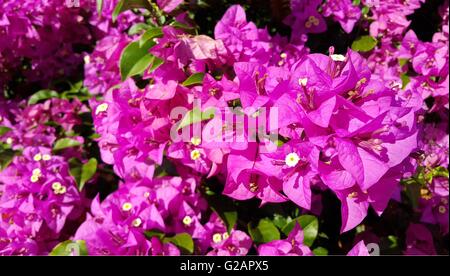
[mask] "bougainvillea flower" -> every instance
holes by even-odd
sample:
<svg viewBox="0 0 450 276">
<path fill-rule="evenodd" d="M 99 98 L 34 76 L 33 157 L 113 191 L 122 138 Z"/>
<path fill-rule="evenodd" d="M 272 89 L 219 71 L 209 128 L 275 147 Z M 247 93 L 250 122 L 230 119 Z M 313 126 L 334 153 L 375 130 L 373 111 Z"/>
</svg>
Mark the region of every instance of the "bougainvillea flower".
<svg viewBox="0 0 450 276">
<path fill-rule="evenodd" d="M 218 242 L 213 250 L 207 253 L 207 255 L 212 256 L 243 256 L 247 255 L 249 249 L 252 244 L 250 237 L 245 233 L 241 231 L 237 230 L 232 230 L 229 235 L 222 236 L 222 241 Z"/>
<path fill-rule="evenodd" d="M 324 19 L 320 13 L 317 10 L 321 2 L 322 1 L 317 0 L 313 0 L 303 1 L 296 0 L 290 2 L 292 13 L 285 18 L 284 21 L 285 24 L 290 26 L 294 30 L 293 39 L 294 41 L 300 39 L 301 34 L 312 33 L 320 33 L 326 31 L 326 24 Z"/>
<path fill-rule="evenodd" d="M 338 21 L 346 33 L 350 33 L 352 31 L 355 24 L 359 19 L 361 17 L 361 13 L 360 9 L 356 6 L 352 4 L 351 0 L 334 0 L 330 1 L 327 1 L 323 7 L 323 15 L 327 17 L 332 16 L 334 20 Z"/>
</svg>

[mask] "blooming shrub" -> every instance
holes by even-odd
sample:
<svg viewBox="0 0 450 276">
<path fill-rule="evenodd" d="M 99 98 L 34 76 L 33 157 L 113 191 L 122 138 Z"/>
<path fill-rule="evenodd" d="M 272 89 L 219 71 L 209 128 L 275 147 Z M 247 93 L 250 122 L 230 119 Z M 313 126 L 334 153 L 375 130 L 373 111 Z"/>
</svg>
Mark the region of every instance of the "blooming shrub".
<svg viewBox="0 0 450 276">
<path fill-rule="evenodd" d="M 76 6 L 60 1 L 4 1 L 0 5 L 0 166 L 0 255 L 68 255 L 75 244 L 82 254 L 97 255 L 307 255 L 342 254 L 346 255 L 393 254 L 447 254 L 448 224 L 448 1 L 319 1 L 273 1 L 266 25 L 251 20 L 256 8 L 226 3 L 226 11 L 208 24 L 196 16 L 211 7 L 196 1 L 82 1 Z M 439 22 L 430 33 L 415 29 L 416 16 L 425 12 Z M 333 42 L 330 32 L 343 38 Z"/>
</svg>

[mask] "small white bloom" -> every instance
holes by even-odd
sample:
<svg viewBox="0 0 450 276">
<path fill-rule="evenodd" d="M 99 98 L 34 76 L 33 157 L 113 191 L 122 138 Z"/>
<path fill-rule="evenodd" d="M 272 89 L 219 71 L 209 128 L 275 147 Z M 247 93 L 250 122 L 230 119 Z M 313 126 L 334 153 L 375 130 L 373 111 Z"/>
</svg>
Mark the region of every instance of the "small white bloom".
<svg viewBox="0 0 450 276">
<path fill-rule="evenodd" d="M 33 159 L 34 161 L 38 161 L 42 160 L 42 156 L 39 152 L 38 154 L 34 155 Z"/>
<path fill-rule="evenodd" d="M 198 137 L 192 137 L 190 141 L 191 141 L 191 143 L 195 146 L 197 146 L 201 144 L 201 139 Z"/>
<path fill-rule="evenodd" d="M 200 158 L 201 154 L 199 150 L 197 149 L 193 150 L 192 150 L 190 154 L 191 159 L 195 161 L 196 160 Z"/>
<path fill-rule="evenodd" d="M 192 222 L 192 218 L 189 216 L 185 216 L 182 221 L 184 225 L 189 226 Z"/>
<path fill-rule="evenodd" d="M 122 206 L 122 210 L 125 211 L 130 211 L 132 208 L 133 207 L 131 203 L 127 202 L 125 202 Z"/>
<path fill-rule="evenodd" d="M 212 238 L 213 238 L 214 243 L 220 243 L 222 240 L 222 235 L 218 233 L 217 233 L 215 234 L 214 234 Z"/>
<path fill-rule="evenodd" d="M 84 58 L 84 60 L 85 64 L 89 64 L 90 62 L 90 56 L 88 55 L 87 54 Z"/>
<path fill-rule="evenodd" d="M 344 56 L 340 54 L 334 54 L 330 56 L 332 60 L 337 61 L 345 61 L 345 56 Z"/>
<path fill-rule="evenodd" d="M 95 114 L 97 115 L 102 112 L 104 112 L 108 109 L 108 105 L 107 103 L 103 103 L 99 105 L 96 108 Z"/>
<path fill-rule="evenodd" d="M 298 155 L 294 152 L 293 152 L 286 155 L 285 160 L 286 165 L 289 167 L 295 167 L 298 163 L 300 159 Z"/>
<path fill-rule="evenodd" d="M 44 154 L 43 156 L 42 154 L 42 159 L 45 161 L 49 161 L 51 158 L 52 157 L 48 154 Z"/>
<path fill-rule="evenodd" d="M 132 221 L 132 225 L 135 227 L 139 227 L 142 223 L 142 220 L 139 218 L 137 218 Z"/>
<path fill-rule="evenodd" d="M 299 81 L 299 85 L 300 85 L 304 87 L 306 87 L 307 83 L 308 83 L 308 79 L 306 78 L 300 78 Z"/>
<path fill-rule="evenodd" d="M 38 176 L 38 177 L 42 175 L 41 170 L 38 168 L 34 169 L 33 168 L 32 174 Z"/>
</svg>

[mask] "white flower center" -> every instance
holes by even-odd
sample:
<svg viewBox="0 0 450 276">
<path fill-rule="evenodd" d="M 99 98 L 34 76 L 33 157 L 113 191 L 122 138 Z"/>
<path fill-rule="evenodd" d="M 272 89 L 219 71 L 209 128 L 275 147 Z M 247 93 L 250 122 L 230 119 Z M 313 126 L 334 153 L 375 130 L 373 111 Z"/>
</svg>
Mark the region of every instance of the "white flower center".
<svg viewBox="0 0 450 276">
<path fill-rule="evenodd" d="M 39 176 L 38 175 L 34 175 L 34 174 L 30 177 L 30 181 L 33 183 L 37 182 L 39 180 Z"/>
<path fill-rule="evenodd" d="M 189 226 L 192 222 L 192 218 L 189 216 L 185 216 L 182 221 L 184 225 Z"/>
<path fill-rule="evenodd" d="M 65 186 L 64 186 L 59 182 L 54 182 L 52 185 L 53 192 L 57 195 L 61 194 L 65 194 L 67 190 Z"/>
<path fill-rule="evenodd" d="M 132 225 L 135 227 L 139 227 L 142 223 L 142 220 L 139 218 L 137 218 L 132 221 Z"/>
<path fill-rule="evenodd" d="M 84 58 L 84 60 L 85 64 L 89 64 L 90 62 L 90 56 L 88 55 L 87 54 Z"/>
<path fill-rule="evenodd" d="M 190 155 L 191 159 L 195 161 L 195 160 L 199 159 L 201 155 L 199 150 L 198 149 L 194 149 L 196 150 L 191 151 Z"/>
<path fill-rule="evenodd" d="M 52 189 L 55 190 L 59 190 L 62 186 L 60 182 L 54 182 L 52 185 Z"/>
<path fill-rule="evenodd" d="M 332 60 L 337 61 L 345 61 L 345 56 L 344 56 L 340 54 L 334 54 L 330 56 Z"/>
<path fill-rule="evenodd" d="M 201 144 L 201 139 L 198 137 L 192 137 L 190 141 L 191 141 L 191 143 L 195 146 L 197 146 Z"/>
<path fill-rule="evenodd" d="M 107 103 L 103 103 L 99 105 L 98 105 L 96 109 L 95 114 L 97 115 L 102 112 L 104 112 L 108 109 L 108 105 Z"/>
<path fill-rule="evenodd" d="M 125 202 L 122 206 L 122 210 L 125 211 L 130 211 L 132 208 L 133 207 L 131 203 L 127 202 Z"/>
<path fill-rule="evenodd" d="M 42 159 L 45 161 L 47 161 L 51 159 L 51 156 L 48 154 L 44 154 L 43 156 L 42 154 Z"/>
<path fill-rule="evenodd" d="M 300 83 L 298 84 L 304 87 L 306 87 L 307 83 L 308 83 L 308 79 L 306 78 L 300 78 L 298 82 Z"/>
<path fill-rule="evenodd" d="M 41 170 L 38 168 L 37 168 L 33 170 L 32 173 L 33 175 L 37 175 L 40 176 L 41 174 Z"/>
<path fill-rule="evenodd" d="M 42 160 L 42 156 L 39 152 L 38 154 L 34 155 L 33 159 L 34 161 L 38 161 Z"/>
<path fill-rule="evenodd" d="M 298 163 L 300 161 L 300 157 L 294 152 L 293 152 L 286 155 L 285 160 L 286 165 L 289 167 L 295 167 Z"/>
<path fill-rule="evenodd" d="M 212 238 L 215 244 L 216 243 L 220 243 L 222 240 L 222 235 L 219 233 L 215 233 L 217 234 L 214 234 Z"/>
</svg>

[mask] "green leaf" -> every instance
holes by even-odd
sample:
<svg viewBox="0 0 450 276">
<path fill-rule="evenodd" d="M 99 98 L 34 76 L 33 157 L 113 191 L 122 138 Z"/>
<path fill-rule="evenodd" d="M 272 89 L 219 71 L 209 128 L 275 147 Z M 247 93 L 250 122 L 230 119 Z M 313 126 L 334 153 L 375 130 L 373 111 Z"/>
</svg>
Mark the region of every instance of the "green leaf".
<svg viewBox="0 0 450 276">
<path fill-rule="evenodd" d="M 390 246 L 388 247 L 393 248 L 397 248 L 398 246 L 398 239 L 397 237 L 393 235 L 389 235 L 388 237 L 389 243 L 390 241 Z"/>
<path fill-rule="evenodd" d="M 406 184 L 405 189 L 405 193 L 411 205 L 414 209 L 418 207 L 420 195 L 420 191 L 422 186 L 419 182 L 415 181 L 407 181 Z"/>
<path fill-rule="evenodd" d="M 97 0 L 96 2 L 97 12 L 99 16 L 101 16 L 103 8 L 103 0 Z"/>
<path fill-rule="evenodd" d="M 90 180 L 94 175 L 96 173 L 97 167 L 97 161 L 95 158 L 91 158 L 87 163 L 83 164 L 82 168 L 81 169 L 81 173 L 79 187 L 80 192 L 83 188 L 86 182 Z"/>
<path fill-rule="evenodd" d="M 147 0 L 120 0 L 119 2 L 114 9 L 112 15 L 112 19 L 114 23 L 117 19 L 118 15 L 123 12 L 130 9 L 139 8 L 151 9 L 151 6 Z"/>
<path fill-rule="evenodd" d="M 70 89 L 63 92 L 60 96 L 63 99 L 72 99 L 76 98 L 83 102 L 88 100 L 92 97 L 85 86 L 84 88 L 82 82 L 78 82 L 74 84 L 70 84 L 71 88 Z"/>
<path fill-rule="evenodd" d="M 199 108 L 195 107 L 195 108 L 187 112 L 183 118 L 180 122 L 177 128 L 177 131 L 185 127 L 202 121 L 211 119 L 214 117 L 215 111 L 212 107 L 208 109 L 203 112 L 201 112 Z"/>
<path fill-rule="evenodd" d="M 258 224 L 258 226 L 254 228 L 249 223 L 248 228 L 249 234 L 250 234 L 254 242 L 259 243 L 266 243 L 275 240 L 279 240 L 280 238 L 280 233 L 278 229 L 271 220 L 266 218 L 267 219 L 261 219 Z"/>
<path fill-rule="evenodd" d="M 185 254 L 192 254 L 194 251 L 194 243 L 192 237 L 187 233 L 180 233 L 182 234 L 178 234 L 173 237 L 167 237 L 163 238 L 163 242 L 167 243 L 168 242 L 169 242 L 177 246 Z"/>
<path fill-rule="evenodd" d="M 149 231 L 145 231 L 144 234 L 147 238 L 147 239 L 151 239 L 153 237 L 157 237 L 161 240 L 165 237 L 165 233 L 164 233 L 159 230 L 147 230 Z"/>
<path fill-rule="evenodd" d="M 88 137 L 92 140 L 94 140 L 99 138 L 102 136 L 98 133 L 94 133 L 92 134 Z"/>
<path fill-rule="evenodd" d="M 163 35 L 163 33 L 161 27 L 153 27 L 146 30 L 146 31 L 141 37 L 139 41 L 139 46 L 141 47 L 148 41 L 158 37 L 162 37 Z"/>
<path fill-rule="evenodd" d="M 87 256 L 88 254 L 86 244 L 84 240 L 78 240 L 74 241 L 70 240 L 67 240 L 56 245 L 49 254 L 51 256 Z"/>
<path fill-rule="evenodd" d="M 155 56 L 154 56 L 152 64 L 148 72 L 150 73 L 157 69 L 160 66 L 164 63 L 164 60 L 161 59 Z"/>
<path fill-rule="evenodd" d="M 46 100 L 52 98 L 58 98 L 59 96 L 59 95 L 56 91 L 48 89 L 44 89 L 37 92 L 30 97 L 28 101 L 28 105 L 36 104 L 38 102 L 42 100 Z"/>
<path fill-rule="evenodd" d="M 195 73 L 187 78 L 182 84 L 183 86 L 187 86 L 199 84 L 202 84 L 203 79 L 205 74 L 203 73 Z"/>
<path fill-rule="evenodd" d="M 9 149 L 0 148 L 0 171 L 4 170 L 5 168 L 9 166 L 9 165 L 12 161 L 16 153 L 16 151 Z"/>
<path fill-rule="evenodd" d="M 0 136 L 1 136 L 12 130 L 11 128 L 3 126 L 0 126 Z"/>
<path fill-rule="evenodd" d="M 175 28 L 183 30 L 185 32 L 192 34 L 196 34 L 196 30 L 195 28 L 182 23 L 178 21 L 174 21 L 169 24 L 169 25 Z"/>
<path fill-rule="evenodd" d="M 364 6 L 361 10 L 361 12 L 363 15 L 367 15 L 369 13 L 370 9 L 368 6 Z"/>
<path fill-rule="evenodd" d="M 328 254 L 328 250 L 326 248 L 320 247 L 318 247 L 313 250 L 313 254 L 316 256 L 327 256 Z"/>
<path fill-rule="evenodd" d="M 137 23 L 130 27 L 129 31 L 128 29 L 128 34 L 130 35 L 134 35 L 140 33 L 140 32 L 148 30 L 150 28 L 152 28 L 150 26 L 144 23 Z"/>
<path fill-rule="evenodd" d="M 408 63 L 409 61 L 409 59 L 404 58 L 400 58 L 399 60 L 398 58 L 399 64 L 401 67 L 402 67 Z"/>
<path fill-rule="evenodd" d="M 234 201 L 227 197 L 220 194 L 217 194 L 210 190 L 208 186 L 205 186 L 205 196 L 209 206 L 213 211 L 217 213 L 224 222 L 227 228 L 227 232 L 228 230 L 229 234 L 234 227 L 238 219 L 238 215 Z"/>
<path fill-rule="evenodd" d="M 221 215 L 221 216 L 225 222 L 225 223 L 227 227 L 227 231 L 230 232 L 236 224 L 238 216 L 238 213 L 235 211 L 224 211 Z"/>
<path fill-rule="evenodd" d="M 373 49 L 377 44 L 377 40 L 371 36 L 367 35 L 357 38 L 354 42 L 353 41 L 351 48 L 356 51 L 363 52 L 367 52 Z"/>
<path fill-rule="evenodd" d="M 404 74 L 400 74 L 402 75 L 400 76 L 402 81 L 402 88 L 403 90 L 410 81 L 410 77 L 405 73 Z"/>
<path fill-rule="evenodd" d="M 147 68 L 153 63 L 154 56 L 149 53 L 149 49 L 155 44 L 151 39 L 141 46 L 139 41 L 135 41 L 126 46 L 121 55 L 120 60 L 120 69 L 121 77 L 122 81 L 132 76 L 141 74 Z"/>
<path fill-rule="evenodd" d="M 82 165 L 81 161 L 76 158 L 72 158 L 68 160 L 69 166 L 69 170 L 71 176 L 74 177 L 74 178 L 77 184 L 78 185 L 79 185 L 81 178 Z"/>
<path fill-rule="evenodd" d="M 352 3 L 354 6 L 359 6 L 361 2 L 361 0 L 353 0 Z"/>
<path fill-rule="evenodd" d="M 227 232 L 228 230 L 229 234 L 236 224 L 238 218 L 238 214 L 231 202 L 227 204 L 222 201 L 222 202 L 219 199 L 219 203 L 210 205 L 212 210 L 215 211 L 224 222 L 227 228 Z M 213 194 L 209 196 L 216 198 L 221 197 L 222 199 L 224 198 L 219 195 L 217 195 Z M 211 203 L 211 200 L 207 201 Z M 222 206 L 220 203 L 224 203 Z"/>
<path fill-rule="evenodd" d="M 298 222 L 301 227 L 304 234 L 304 244 L 308 246 L 311 246 L 316 238 L 318 234 L 318 227 L 319 225 L 318 220 L 315 216 L 309 215 L 303 215 L 299 217 L 298 217 L 288 224 L 282 229 L 282 231 L 287 237 L 294 227 L 296 222 Z"/>
<path fill-rule="evenodd" d="M 280 229 L 284 229 L 282 228 L 293 220 L 292 219 L 290 216 L 286 217 L 281 216 L 283 215 L 275 214 L 274 217 L 274 219 L 272 220 L 275 226 L 276 226 Z"/>
<path fill-rule="evenodd" d="M 57 140 L 54 145 L 53 150 L 56 151 L 72 147 L 80 146 L 81 144 L 82 143 L 78 141 L 70 138 L 62 138 L 58 140 Z"/>
<path fill-rule="evenodd" d="M 361 224 L 357 226 L 356 229 L 356 233 L 359 234 L 365 231 L 366 231 L 366 226 L 363 224 Z"/>
<path fill-rule="evenodd" d="M 449 178 L 449 172 L 447 168 L 439 166 L 440 167 L 433 168 L 432 173 L 433 176 L 436 177 L 442 177 Z"/>
</svg>

